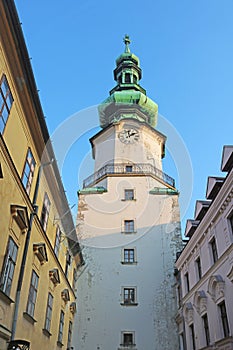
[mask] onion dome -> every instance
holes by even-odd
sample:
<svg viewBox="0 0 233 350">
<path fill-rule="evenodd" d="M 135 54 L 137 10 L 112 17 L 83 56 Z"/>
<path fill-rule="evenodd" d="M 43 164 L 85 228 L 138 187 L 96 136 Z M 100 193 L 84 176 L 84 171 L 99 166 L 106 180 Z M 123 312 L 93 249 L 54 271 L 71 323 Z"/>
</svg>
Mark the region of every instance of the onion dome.
<svg viewBox="0 0 233 350">
<path fill-rule="evenodd" d="M 124 41 L 125 45 L 125 51 L 116 60 L 116 67 L 114 71 L 114 78 L 117 84 L 110 92 L 110 96 L 98 106 L 100 125 L 103 128 L 122 119 L 129 118 L 136 119 L 142 122 L 147 122 L 150 126 L 155 127 L 157 123 L 158 105 L 146 96 L 146 90 L 141 87 L 138 83 L 142 76 L 142 71 L 141 71 L 139 58 L 131 52 L 129 47 L 130 41 L 129 36 L 125 35 Z"/>
</svg>

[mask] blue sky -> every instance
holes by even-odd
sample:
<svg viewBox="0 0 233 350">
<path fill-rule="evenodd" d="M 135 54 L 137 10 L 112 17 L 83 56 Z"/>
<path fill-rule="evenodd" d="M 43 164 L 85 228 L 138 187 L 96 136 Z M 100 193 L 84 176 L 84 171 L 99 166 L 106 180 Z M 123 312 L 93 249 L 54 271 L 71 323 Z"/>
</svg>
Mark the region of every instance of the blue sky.
<svg viewBox="0 0 233 350">
<path fill-rule="evenodd" d="M 205 199 L 207 175 L 223 175 L 219 169 L 223 144 L 232 144 L 233 60 L 233 4 L 232 0 L 147 0 L 143 2 L 122 0 L 113 3 L 105 0 L 98 1 L 56 0 L 15 0 L 26 41 L 42 105 L 49 130 L 52 135 L 71 116 L 84 109 L 97 105 L 107 97 L 110 89 L 115 86 L 112 72 L 115 67 L 115 60 L 124 50 L 122 39 L 126 32 L 132 38 L 131 51 L 139 57 L 143 74 L 141 84 L 147 91 L 147 95 L 158 103 L 160 114 L 168 121 L 180 136 L 190 156 L 193 170 L 193 182 L 189 175 L 181 181 L 187 181 L 187 186 L 193 187 L 191 200 L 187 210 L 182 212 L 182 226 L 185 227 L 185 219 L 192 218 L 196 199 Z M 72 146 L 67 154 L 62 167 L 62 176 L 70 205 L 77 203 L 77 191 L 80 187 L 78 173 L 93 172 L 83 162 L 89 149 L 88 138 L 96 132 L 97 118 L 93 118 L 93 129 L 81 137 L 80 131 L 85 130 L 85 114 L 81 113 L 77 130 L 80 137 Z M 183 187 L 179 182 L 180 163 L 178 170 L 176 161 L 168 150 L 164 163 L 164 171 L 176 178 L 178 190 Z M 162 127 L 159 122 L 158 129 L 163 132 Z M 183 165 L 183 171 L 186 167 L 185 161 Z M 73 213 L 78 209 L 74 206 Z M 175 145 L 172 153 L 176 152 Z"/>
</svg>

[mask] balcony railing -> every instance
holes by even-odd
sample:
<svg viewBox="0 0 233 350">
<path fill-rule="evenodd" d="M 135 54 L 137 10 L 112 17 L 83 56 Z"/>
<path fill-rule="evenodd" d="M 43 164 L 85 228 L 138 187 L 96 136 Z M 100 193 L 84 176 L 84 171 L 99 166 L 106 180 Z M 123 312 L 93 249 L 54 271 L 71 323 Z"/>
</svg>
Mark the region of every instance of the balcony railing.
<svg viewBox="0 0 233 350">
<path fill-rule="evenodd" d="M 170 186 L 175 187 L 175 181 L 174 179 L 155 167 L 151 164 L 147 163 L 129 164 L 123 163 L 111 163 L 105 165 L 96 172 L 85 179 L 83 183 L 83 188 L 91 187 L 95 185 L 99 181 L 106 176 L 112 174 L 125 174 L 129 175 L 133 174 L 140 175 L 151 175 L 162 181 Z"/>
</svg>

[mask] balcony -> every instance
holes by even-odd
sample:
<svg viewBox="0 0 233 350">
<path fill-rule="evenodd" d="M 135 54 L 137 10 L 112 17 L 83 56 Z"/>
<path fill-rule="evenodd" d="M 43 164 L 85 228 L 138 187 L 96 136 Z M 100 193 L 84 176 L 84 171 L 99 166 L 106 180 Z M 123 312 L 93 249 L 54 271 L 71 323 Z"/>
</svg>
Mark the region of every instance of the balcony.
<svg viewBox="0 0 233 350">
<path fill-rule="evenodd" d="M 134 164 L 122 163 L 111 163 L 105 165 L 96 172 L 85 179 L 83 183 L 83 188 L 87 188 L 93 186 L 107 176 L 112 175 L 118 175 L 133 176 L 138 175 L 151 176 L 174 188 L 175 186 L 175 181 L 174 179 L 155 167 L 151 164 L 145 163 Z"/>
</svg>

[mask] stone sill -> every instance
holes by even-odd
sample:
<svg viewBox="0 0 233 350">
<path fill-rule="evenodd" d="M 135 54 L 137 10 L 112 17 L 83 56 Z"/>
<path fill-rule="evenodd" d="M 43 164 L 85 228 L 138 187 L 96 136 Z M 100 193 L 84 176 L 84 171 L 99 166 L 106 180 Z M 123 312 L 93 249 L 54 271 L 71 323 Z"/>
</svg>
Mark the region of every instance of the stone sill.
<svg viewBox="0 0 233 350">
<path fill-rule="evenodd" d="M 13 303 L 14 303 L 14 299 L 13 301 L 6 293 L 1 290 L 0 291 L 0 299 L 4 302 L 9 305 Z"/>
<path fill-rule="evenodd" d="M 26 320 L 30 323 L 33 324 L 37 322 L 31 315 L 26 312 L 23 312 L 23 315 Z"/>
</svg>

